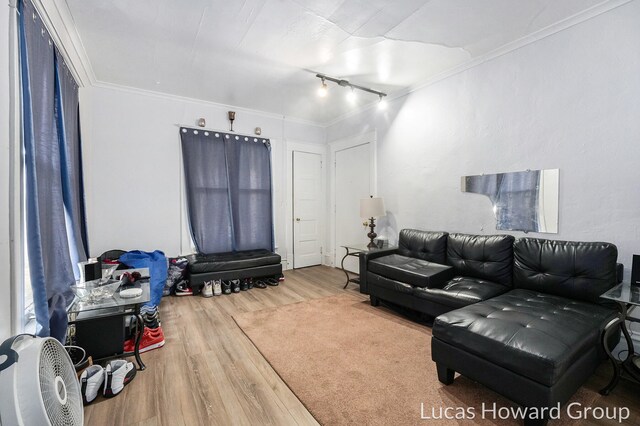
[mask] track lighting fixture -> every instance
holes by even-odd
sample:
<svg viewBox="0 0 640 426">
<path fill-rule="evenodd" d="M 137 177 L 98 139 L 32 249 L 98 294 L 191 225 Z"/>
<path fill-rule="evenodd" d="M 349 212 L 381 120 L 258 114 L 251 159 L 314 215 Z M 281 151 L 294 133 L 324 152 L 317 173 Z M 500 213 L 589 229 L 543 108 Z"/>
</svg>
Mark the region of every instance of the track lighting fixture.
<svg viewBox="0 0 640 426">
<path fill-rule="evenodd" d="M 387 96 L 387 94 L 376 90 L 353 84 L 346 80 L 334 78 L 323 74 L 316 74 L 316 77 L 321 79 L 322 84 L 318 91 L 318 95 L 322 97 L 326 96 L 327 92 L 327 86 L 326 81 L 330 81 L 335 83 L 343 87 L 347 87 L 351 90 L 347 95 L 347 99 L 352 102 L 355 102 L 356 96 L 355 89 L 374 94 L 379 96 L 380 101 L 378 106 L 382 109 L 386 108 L 386 103 L 383 98 Z"/>
</svg>

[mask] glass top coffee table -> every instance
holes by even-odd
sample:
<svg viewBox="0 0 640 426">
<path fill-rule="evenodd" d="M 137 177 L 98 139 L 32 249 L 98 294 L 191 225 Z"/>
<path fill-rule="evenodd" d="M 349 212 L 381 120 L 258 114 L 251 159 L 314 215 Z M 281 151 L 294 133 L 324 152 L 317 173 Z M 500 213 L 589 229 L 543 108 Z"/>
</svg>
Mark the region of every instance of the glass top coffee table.
<svg viewBox="0 0 640 426">
<path fill-rule="evenodd" d="M 135 343 L 133 352 L 122 352 L 104 358 L 94 359 L 94 363 L 111 358 L 122 356 L 134 356 L 140 370 L 144 370 L 145 366 L 140 357 L 139 347 L 144 327 L 144 322 L 140 312 L 142 305 L 150 301 L 150 283 L 146 281 L 140 283 L 141 294 L 137 297 L 126 298 L 121 296 L 117 290 L 120 281 L 110 280 L 105 284 L 101 286 L 88 286 L 76 290 L 76 298 L 68 310 L 69 326 L 83 321 L 109 317 L 120 317 L 135 316 L 137 320 L 135 335 Z M 83 314 L 89 314 L 90 318 L 83 317 Z M 115 288 L 107 288 L 111 285 Z M 99 333 L 100 329 L 95 331 Z"/>
<path fill-rule="evenodd" d="M 602 334 L 602 345 L 612 364 L 614 369 L 613 377 L 607 386 L 599 391 L 603 395 L 607 395 L 616 387 L 624 370 L 632 379 L 640 382 L 640 357 L 635 354 L 633 343 L 626 325 L 626 321 L 635 322 L 640 322 L 640 319 L 628 316 L 636 307 L 640 305 L 640 286 L 631 285 L 628 283 L 622 283 L 612 288 L 600 296 L 603 299 L 617 303 L 619 312 L 617 316 L 606 325 Z M 608 345 L 608 340 L 613 332 L 621 330 L 627 345 L 627 357 L 623 360 L 617 359 L 611 352 Z"/>
</svg>

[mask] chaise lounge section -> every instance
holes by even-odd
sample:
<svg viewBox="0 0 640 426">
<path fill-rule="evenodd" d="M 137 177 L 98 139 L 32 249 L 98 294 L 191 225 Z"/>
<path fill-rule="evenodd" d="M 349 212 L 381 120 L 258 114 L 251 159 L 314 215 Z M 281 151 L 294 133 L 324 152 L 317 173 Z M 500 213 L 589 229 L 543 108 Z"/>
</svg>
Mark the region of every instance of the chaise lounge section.
<svg viewBox="0 0 640 426">
<path fill-rule="evenodd" d="M 535 418 L 542 408 L 564 404 L 591 375 L 606 356 L 599 339 L 605 326 L 617 314 L 614 309 L 598 304 L 599 295 L 615 285 L 617 280 L 617 250 L 614 244 L 554 241 L 529 238 L 521 238 L 514 243 L 513 291 L 438 316 L 433 324 L 432 359 L 436 362 L 439 380 L 446 384 L 452 383 L 455 371 L 481 383 L 524 407 L 528 407 L 533 416 L 525 420 L 525 424 L 545 424 L 547 420 Z"/>
</svg>

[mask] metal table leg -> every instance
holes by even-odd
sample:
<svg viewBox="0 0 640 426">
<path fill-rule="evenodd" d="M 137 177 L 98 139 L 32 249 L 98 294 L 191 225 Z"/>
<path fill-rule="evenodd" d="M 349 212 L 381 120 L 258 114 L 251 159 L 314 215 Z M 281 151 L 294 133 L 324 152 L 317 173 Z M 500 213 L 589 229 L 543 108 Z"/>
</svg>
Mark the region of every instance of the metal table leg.
<svg viewBox="0 0 640 426">
<path fill-rule="evenodd" d="M 600 394 L 605 395 L 609 395 L 611 391 L 615 388 L 624 371 L 637 381 L 640 381 L 640 371 L 633 362 L 635 357 L 633 341 L 627 328 L 626 323 L 628 313 L 626 304 L 620 302 L 620 312 L 617 318 L 613 319 L 606 325 L 602 335 L 602 344 L 604 349 L 612 364 L 614 370 L 613 375 L 608 385 L 604 388 L 600 390 Z M 619 329 L 621 330 L 627 345 L 627 357 L 623 360 L 619 360 L 614 357 L 608 346 L 608 339 L 612 332 Z"/>
<path fill-rule="evenodd" d="M 341 268 L 344 273 L 345 273 L 346 277 L 346 282 L 343 288 L 344 289 L 346 289 L 350 281 L 350 277 L 344 266 L 344 262 L 346 258 L 350 255 L 349 250 L 349 248 L 345 247 L 346 253 L 344 257 L 342 258 L 341 263 Z"/>
<path fill-rule="evenodd" d="M 136 333 L 136 339 L 134 349 L 134 355 L 137 362 L 139 366 L 139 370 L 145 370 L 146 368 L 145 364 L 141 360 L 139 348 L 141 339 L 144 332 L 144 321 L 140 313 L 138 311 L 136 315 L 137 320 Z"/>
</svg>

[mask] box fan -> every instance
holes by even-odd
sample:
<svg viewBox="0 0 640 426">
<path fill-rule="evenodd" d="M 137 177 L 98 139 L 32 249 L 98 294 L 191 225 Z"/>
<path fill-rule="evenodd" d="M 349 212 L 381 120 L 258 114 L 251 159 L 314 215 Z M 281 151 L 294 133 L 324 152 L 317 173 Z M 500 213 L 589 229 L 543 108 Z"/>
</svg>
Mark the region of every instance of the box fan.
<svg viewBox="0 0 640 426">
<path fill-rule="evenodd" d="M 81 426 L 83 422 L 83 406 L 79 384 L 73 364 L 65 348 L 56 340 L 49 337 L 44 338 L 23 334 L 6 339 L 0 346 L 0 425 L 6 426 L 21 425 L 58 425 Z"/>
</svg>

